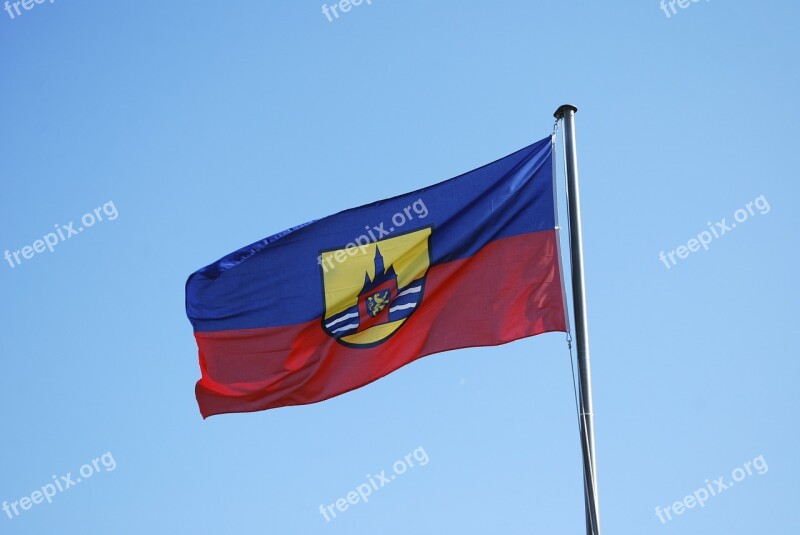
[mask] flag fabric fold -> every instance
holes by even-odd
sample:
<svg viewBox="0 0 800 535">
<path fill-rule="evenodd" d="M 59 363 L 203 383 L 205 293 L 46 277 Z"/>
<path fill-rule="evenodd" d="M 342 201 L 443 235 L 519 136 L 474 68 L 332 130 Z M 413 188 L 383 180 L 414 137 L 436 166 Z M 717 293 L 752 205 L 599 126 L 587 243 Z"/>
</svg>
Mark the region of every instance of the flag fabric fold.
<svg viewBox="0 0 800 535">
<path fill-rule="evenodd" d="M 555 211 L 552 143 L 549 137 L 496 161 L 448 181 L 291 228 L 241 249 L 190 275 L 186 285 L 186 307 L 198 347 L 202 377 L 195 388 L 201 415 L 254 411 L 321 401 L 368 384 L 421 357 L 457 348 L 496 345 L 546 332 L 567 330 Z"/>
</svg>

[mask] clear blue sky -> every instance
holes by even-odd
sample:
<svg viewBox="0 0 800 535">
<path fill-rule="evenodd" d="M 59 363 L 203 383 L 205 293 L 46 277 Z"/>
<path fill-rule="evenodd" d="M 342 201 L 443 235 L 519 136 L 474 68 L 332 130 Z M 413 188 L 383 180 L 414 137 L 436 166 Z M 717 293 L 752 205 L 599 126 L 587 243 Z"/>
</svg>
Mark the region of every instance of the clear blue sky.
<svg viewBox="0 0 800 535">
<path fill-rule="evenodd" d="M 293 534 L 581 534 L 584 526 L 580 455 L 569 362 L 563 334 L 549 334 L 494 348 L 470 349 L 428 357 L 362 389 L 316 405 L 201 419 L 193 394 L 199 371 L 195 343 L 184 310 L 184 283 L 189 273 L 246 244 L 302 222 L 449 178 L 512 152 L 549 134 L 558 104 L 576 104 L 595 397 L 601 514 L 606 534 L 798 533 L 797 360 L 797 219 L 798 63 L 797 2 L 700 1 L 667 17 L 657 2 L 440 2 L 372 0 L 329 22 L 317 2 L 87 2 L 55 0 L 11 16 L 0 10 L 0 252 L 18 250 L 99 206 L 105 220 L 14 266 L 0 258 L 0 407 L 0 501 L 14 502 L 111 451 L 116 469 L 99 473 L 12 518 L 0 510 L 0 534 L 258 533 Z M 420 446 L 430 459 L 327 523 L 319 511 Z M 663 524 L 654 513 L 759 456 L 769 465 L 767 473 L 754 475 Z M 762 195 L 771 206 L 667 269 L 658 254 L 672 251 Z"/>
</svg>

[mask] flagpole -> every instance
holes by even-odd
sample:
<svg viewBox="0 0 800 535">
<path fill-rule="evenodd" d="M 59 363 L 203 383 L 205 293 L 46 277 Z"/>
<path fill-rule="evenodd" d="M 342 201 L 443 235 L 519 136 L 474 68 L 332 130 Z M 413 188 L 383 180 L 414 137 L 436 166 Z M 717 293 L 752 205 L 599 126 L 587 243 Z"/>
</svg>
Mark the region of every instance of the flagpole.
<svg viewBox="0 0 800 535">
<path fill-rule="evenodd" d="M 579 385 L 580 434 L 582 443 L 587 535 L 600 535 L 599 512 L 599 504 L 597 486 L 590 359 L 589 353 L 588 326 L 585 293 L 582 236 L 578 172 L 574 117 L 577 107 L 570 105 L 561 105 L 554 115 L 556 119 L 563 119 L 564 126 L 563 133 L 565 148 L 567 187 L 570 234 L 571 271 L 575 325 L 574 329 L 578 363 Z"/>
</svg>

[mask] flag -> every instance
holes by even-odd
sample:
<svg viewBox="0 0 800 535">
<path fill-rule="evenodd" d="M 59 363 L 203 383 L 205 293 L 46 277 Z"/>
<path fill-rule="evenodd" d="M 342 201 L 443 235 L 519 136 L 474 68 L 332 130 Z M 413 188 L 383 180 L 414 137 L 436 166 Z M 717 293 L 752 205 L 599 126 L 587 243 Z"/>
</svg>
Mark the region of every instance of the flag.
<svg viewBox="0 0 800 535">
<path fill-rule="evenodd" d="M 202 378 L 196 384 L 196 396 L 203 418 L 219 413 L 246 412 L 318 402 L 364 386 L 421 357 L 458 348 L 497 345 L 541 333 L 567 330 L 556 221 L 552 142 L 548 137 L 497 161 L 457 177 L 423 189 L 342 212 L 280 232 L 230 254 L 190 275 L 186 285 L 186 309 L 197 341 Z"/>
</svg>

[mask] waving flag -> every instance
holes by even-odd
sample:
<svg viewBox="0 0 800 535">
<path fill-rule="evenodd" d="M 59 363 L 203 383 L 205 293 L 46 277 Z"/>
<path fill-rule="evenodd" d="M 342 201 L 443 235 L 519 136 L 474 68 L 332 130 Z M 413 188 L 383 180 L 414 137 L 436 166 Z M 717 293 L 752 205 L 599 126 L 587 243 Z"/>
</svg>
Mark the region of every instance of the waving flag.
<svg viewBox="0 0 800 535">
<path fill-rule="evenodd" d="M 554 201 L 554 183 L 551 138 L 547 138 L 495 162 L 433 186 L 343 212 L 286 230 L 243 248 L 192 274 L 186 284 L 186 306 L 198 346 L 202 377 L 195 388 L 201 415 L 252 411 L 317 402 L 359 388 L 425 355 L 464 347 L 496 345 L 546 332 L 566 330 Z"/>
</svg>

